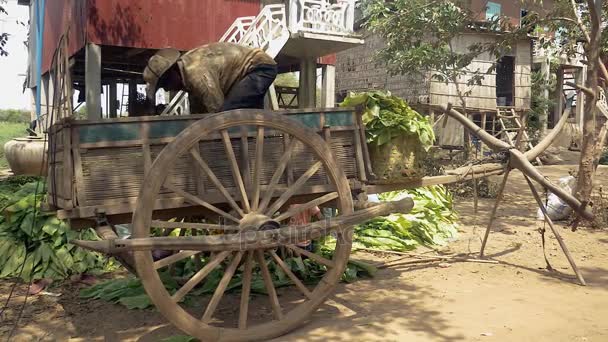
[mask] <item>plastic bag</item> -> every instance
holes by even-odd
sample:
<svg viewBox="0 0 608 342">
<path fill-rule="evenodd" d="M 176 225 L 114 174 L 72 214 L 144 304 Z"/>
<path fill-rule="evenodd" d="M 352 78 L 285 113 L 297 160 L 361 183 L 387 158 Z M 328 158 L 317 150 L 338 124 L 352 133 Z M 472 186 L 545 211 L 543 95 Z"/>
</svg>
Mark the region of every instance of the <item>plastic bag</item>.
<svg viewBox="0 0 608 342">
<path fill-rule="evenodd" d="M 546 206 L 547 210 L 547 214 L 552 221 L 557 221 L 566 219 L 572 212 L 572 208 L 569 206 L 561 199 L 553 193 L 549 192 Z M 568 193 L 572 194 L 576 182 L 576 178 L 572 176 L 567 176 L 559 179 L 558 186 L 563 189 Z M 537 212 L 537 220 L 544 220 L 544 216 L 540 207 Z"/>
</svg>

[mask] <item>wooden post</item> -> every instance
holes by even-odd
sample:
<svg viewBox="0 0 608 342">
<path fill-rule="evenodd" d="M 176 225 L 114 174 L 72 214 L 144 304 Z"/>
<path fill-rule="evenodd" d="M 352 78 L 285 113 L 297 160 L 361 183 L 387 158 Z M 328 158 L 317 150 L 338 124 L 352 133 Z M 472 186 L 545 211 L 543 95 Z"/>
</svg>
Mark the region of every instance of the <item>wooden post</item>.
<svg viewBox="0 0 608 342">
<path fill-rule="evenodd" d="M 135 103 L 137 96 L 137 85 L 136 81 L 132 80 L 130 80 L 128 84 L 128 108 L 129 116 L 133 115 L 132 114 L 133 108 L 133 104 Z"/>
<path fill-rule="evenodd" d="M 117 90 L 117 85 L 116 81 L 110 81 L 108 89 L 109 89 L 109 96 L 108 94 L 109 102 L 108 112 L 110 118 L 116 118 L 117 116 L 118 111 Z"/>
<path fill-rule="evenodd" d="M 545 85 L 543 92 L 543 98 L 548 100 L 550 95 L 549 94 L 549 89 L 548 85 L 550 82 L 551 73 L 550 75 L 550 62 L 548 58 L 547 58 L 542 61 L 541 66 L 541 72 L 543 77 L 543 81 Z M 539 119 L 540 130 L 540 134 L 541 140 L 545 136 L 548 126 L 548 108 L 540 114 Z"/>
<path fill-rule="evenodd" d="M 557 96 L 556 109 L 554 113 L 554 123 L 558 122 L 564 110 L 563 92 L 564 84 L 564 71 L 563 67 L 560 67 L 557 72 L 557 81 L 556 90 Z"/>
<path fill-rule="evenodd" d="M 481 129 L 487 132 L 487 114 L 488 113 L 484 112 L 480 115 L 482 115 L 481 120 Z M 480 139 L 480 148 L 481 158 L 485 157 L 484 156 L 485 149 L 485 145 Z"/>
<path fill-rule="evenodd" d="M 317 66 L 315 58 L 307 58 L 301 60 L 300 66 L 299 89 L 298 98 L 298 102 L 299 108 L 312 108 L 316 107 L 316 70 Z"/>
<path fill-rule="evenodd" d="M 330 108 L 335 107 L 335 65 L 324 65 L 322 71 L 323 82 L 322 87 L 321 107 Z"/>
<path fill-rule="evenodd" d="M 101 46 L 91 43 L 87 43 L 85 50 L 85 77 L 86 99 L 87 119 L 98 119 L 102 117 L 101 108 Z"/>
</svg>

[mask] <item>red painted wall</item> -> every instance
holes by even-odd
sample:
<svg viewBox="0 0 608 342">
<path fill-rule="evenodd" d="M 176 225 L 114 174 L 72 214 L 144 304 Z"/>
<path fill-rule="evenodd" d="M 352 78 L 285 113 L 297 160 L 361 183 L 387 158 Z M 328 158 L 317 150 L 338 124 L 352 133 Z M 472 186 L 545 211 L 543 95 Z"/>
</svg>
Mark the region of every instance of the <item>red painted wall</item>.
<svg viewBox="0 0 608 342">
<path fill-rule="evenodd" d="M 138 48 L 150 48 L 155 49 L 167 47 L 174 47 L 181 50 L 187 50 L 209 42 L 218 41 L 237 17 L 258 15 L 260 8 L 260 0 L 132 0 L 128 1 L 120 0 L 90 0 L 90 7 L 88 16 L 87 35 L 89 41 L 102 45 L 122 46 Z"/>
<path fill-rule="evenodd" d="M 69 27 L 69 54 L 73 55 L 83 48 L 87 41 L 102 45 L 156 49 L 167 47 L 174 47 L 181 50 L 188 50 L 209 42 L 218 41 L 235 19 L 242 16 L 256 16 L 260 10 L 260 0 L 87 0 L 52 0 L 46 2 L 43 65 L 43 74 L 49 70 L 54 52 L 61 36 Z M 318 59 L 321 64 L 335 64 L 335 56 L 328 56 Z"/>
<path fill-rule="evenodd" d="M 86 39 L 86 33 L 84 29 L 86 25 L 87 0 L 53 0 L 51 1 L 46 1 L 45 19 L 44 42 L 42 68 L 43 73 L 49 70 L 54 53 L 58 45 L 61 36 L 70 28 L 69 33 L 69 51 L 70 55 L 74 54 L 84 46 Z"/>
</svg>

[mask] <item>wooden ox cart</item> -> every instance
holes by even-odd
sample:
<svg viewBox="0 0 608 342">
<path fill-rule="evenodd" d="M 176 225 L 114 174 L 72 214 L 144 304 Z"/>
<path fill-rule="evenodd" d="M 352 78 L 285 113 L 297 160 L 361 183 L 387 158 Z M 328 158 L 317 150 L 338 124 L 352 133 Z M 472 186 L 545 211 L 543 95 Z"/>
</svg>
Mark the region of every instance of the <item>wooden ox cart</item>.
<svg viewBox="0 0 608 342">
<path fill-rule="evenodd" d="M 350 254 L 352 238 L 350 227 L 373 217 L 394 212 L 406 212 L 414 205 L 410 199 L 354 212 L 353 201 L 372 177 L 364 132 L 359 115 L 351 109 L 269 112 L 254 110 L 239 110 L 209 115 L 130 118 L 89 121 L 62 119 L 49 129 L 49 180 L 48 203 L 57 210 L 58 217 L 72 220 L 72 226 L 91 226 L 94 222 L 103 241 L 73 241 L 77 245 L 116 256 L 128 266 L 135 269 L 151 299 L 163 315 L 183 331 L 202 340 L 259 340 L 283 334 L 302 324 L 324 301 L 341 278 Z M 218 327 L 211 322 L 226 288 L 238 267 L 243 269 L 243 282 L 238 320 L 233 327 Z M 327 267 L 327 272 L 316 286 L 306 286 L 293 274 L 275 251 L 281 247 Z M 179 261 L 195 255 L 204 255 L 208 260 L 190 279 L 182 280 L 180 289 L 171 295 L 164 287 L 158 272 Z M 179 302 L 219 265 L 224 265 L 224 274 L 204 312 L 191 313 Z M 259 266 L 269 297 L 273 315 L 264 322 L 248 314 L 252 270 Z M 280 303 L 266 264 L 267 257 L 283 270 L 303 295 L 296 303 Z M 337 208 L 337 217 L 303 226 L 289 226 L 290 218 L 315 207 Z M 331 260 L 297 247 L 299 242 L 323 237 L 334 233 L 337 241 Z M 128 239 L 118 239 L 111 226 L 119 223 L 132 223 L 132 236 Z M 161 259 L 153 256 L 153 250 L 172 251 Z M 192 232 L 181 236 L 169 236 L 169 232 L 176 229 Z M 159 228 L 168 234 L 153 235 Z"/>
<path fill-rule="evenodd" d="M 377 216 L 409 211 L 414 206 L 410 199 L 373 206 L 362 205 L 355 211 L 354 199 L 363 198 L 362 193 L 387 191 L 388 187 L 373 184 L 364 130 L 359 115 L 352 109 L 277 111 L 239 110 L 215 114 L 174 117 L 151 117 L 80 121 L 64 118 L 49 129 L 49 183 L 48 202 L 62 218 L 78 222 L 95 222 L 103 241 L 73 241 L 79 246 L 116 256 L 128 266 L 135 269 L 151 299 L 165 317 L 183 331 L 204 341 L 219 340 L 257 340 L 277 337 L 303 324 L 331 293 L 343 274 L 351 251 L 352 226 Z M 327 271 L 317 285 L 306 285 L 293 274 L 280 255 L 279 251 L 287 250 L 326 267 Z M 204 311 L 191 310 L 180 302 L 220 264 L 223 268 L 223 275 Z M 159 274 L 177 262 L 194 256 L 204 256 L 207 260 L 187 279 L 182 279 L 179 290 L 171 292 L 166 289 Z M 268 316 L 249 314 L 252 271 L 255 267 L 262 274 L 271 310 Z M 290 278 L 302 297 L 280 302 L 265 260 L 270 260 Z M 237 269 L 242 270 L 241 296 L 233 317 L 216 309 Z M 291 218 L 313 207 L 337 208 L 337 215 L 326 220 L 298 226 L 288 224 Z M 296 245 L 301 242 L 325 237 L 331 233 L 337 240 L 331 259 L 310 252 Z M 448 175 L 389 186 L 393 189 L 452 182 L 462 179 L 463 175 Z M 111 225 L 119 223 L 131 223 L 132 230 L 130 239 L 118 239 Z M 485 175 L 501 173 L 507 166 L 493 164 L 494 169 L 481 171 Z M 168 233 L 177 229 L 184 233 L 175 236 Z M 171 252 L 159 258 L 157 250 Z M 496 150 L 506 150 L 505 146 L 498 144 Z"/>
</svg>

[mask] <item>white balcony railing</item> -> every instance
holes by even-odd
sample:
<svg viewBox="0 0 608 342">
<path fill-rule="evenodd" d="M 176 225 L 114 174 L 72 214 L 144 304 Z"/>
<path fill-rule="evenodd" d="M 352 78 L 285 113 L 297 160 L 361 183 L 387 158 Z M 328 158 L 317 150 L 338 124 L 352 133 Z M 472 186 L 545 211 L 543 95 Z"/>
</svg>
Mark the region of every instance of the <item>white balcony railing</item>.
<svg viewBox="0 0 608 342">
<path fill-rule="evenodd" d="M 243 37 L 247 32 L 256 18 L 255 16 L 248 16 L 246 17 L 240 17 L 236 19 L 230 27 L 220 39 L 221 42 L 239 43 Z"/>
<path fill-rule="evenodd" d="M 353 34 L 355 10 L 355 0 L 289 0 L 289 29 L 291 33 L 302 32 L 308 32 L 332 35 L 348 35 Z"/>
<path fill-rule="evenodd" d="M 276 57 L 289 37 L 289 32 L 287 29 L 285 6 L 281 4 L 277 5 L 266 5 L 261 12 L 249 26 L 248 30 L 237 43 L 240 44 L 260 48 L 272 57 Z"/>
</svg>

